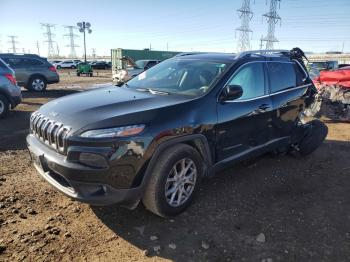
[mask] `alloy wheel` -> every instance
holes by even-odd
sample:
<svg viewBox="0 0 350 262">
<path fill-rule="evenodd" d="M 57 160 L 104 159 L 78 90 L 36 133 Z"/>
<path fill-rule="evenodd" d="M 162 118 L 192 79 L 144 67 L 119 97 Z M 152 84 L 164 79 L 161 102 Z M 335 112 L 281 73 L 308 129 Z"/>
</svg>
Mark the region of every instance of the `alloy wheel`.
<svg viewBox="0 0 350 262">
<path fill-rule="evenodd" d="M 168 175 L 165 186 L 165 195 L 167 203 L 172 207 L 176 207 L 180 206 L 186 202 L 191 196 L 194 190 L 197 178 L 197 169 L 195 163 L 191 159 L 187 158 L 183 158 L 174 165 Z"/>
<path fill-rule="evenodd" d="M 42 91 L 44 89 L 45 85 L 44 81 L 43 80 L 38 78 L 39 79 L 34 79 L 32 83 L 32 88 L 36 91 Z"/>
</svg>

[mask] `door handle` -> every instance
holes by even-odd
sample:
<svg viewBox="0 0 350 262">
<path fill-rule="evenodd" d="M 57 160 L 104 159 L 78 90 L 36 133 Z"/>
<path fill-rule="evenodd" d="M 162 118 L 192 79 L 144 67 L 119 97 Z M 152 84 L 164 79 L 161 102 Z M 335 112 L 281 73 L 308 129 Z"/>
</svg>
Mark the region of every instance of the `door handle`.
<svg viewBox="0 0 350 262">
<path fill-rule="evenodd" d="M 259 106 L 259 111 L 264 112 L 271 107 L 270 106 L 269 104 L 263 104 Z"/>
</svg>

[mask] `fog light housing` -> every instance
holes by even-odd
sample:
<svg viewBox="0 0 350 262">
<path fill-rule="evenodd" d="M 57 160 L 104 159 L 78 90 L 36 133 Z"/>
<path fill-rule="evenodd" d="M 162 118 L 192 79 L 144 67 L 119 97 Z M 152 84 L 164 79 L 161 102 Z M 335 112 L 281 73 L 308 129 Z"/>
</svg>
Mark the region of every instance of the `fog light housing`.
<svg viewBox="0 0 350 262">
<path fill-rule="evenodd" d="M 106 159 L 101 155 L 93 153 L 80 153 L 79 158 L 79 162 L 83 164 L 91 167 L 104 168 L 108 167 L 108 165 Z"/>
</svg>

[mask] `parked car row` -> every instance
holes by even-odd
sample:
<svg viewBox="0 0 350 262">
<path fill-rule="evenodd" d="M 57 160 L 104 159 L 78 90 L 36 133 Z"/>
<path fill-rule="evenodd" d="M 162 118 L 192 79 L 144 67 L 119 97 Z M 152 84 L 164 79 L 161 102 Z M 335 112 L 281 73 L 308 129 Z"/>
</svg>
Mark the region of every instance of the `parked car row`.
<svg viewBox="0 0 350 262">
<path fill-rule="evenodd" d="M 16 54 L 6 53 L 4 54 L 0 54 L 0 58 L 14 71 L 18 86 L 22 86 L 31 91 L 41 92 L 45 90 L 48 84 L 59 83 L 59 76 L 54 66 L 44 58 L 37 55 L 31 54 Z"/>
<path fill-rule="evenodd" d="M 84 62 L 78 59 L 72 59 L 70 60 L 52 60 L 51 63 L 58 69 L 76 69 L 80 63 L 82 63 Z M 86 62 L 91 65 L 93 69 L 110 69 L 111 67 L 111 62 L 101 61 L 90 61 Z"/>
</svg>

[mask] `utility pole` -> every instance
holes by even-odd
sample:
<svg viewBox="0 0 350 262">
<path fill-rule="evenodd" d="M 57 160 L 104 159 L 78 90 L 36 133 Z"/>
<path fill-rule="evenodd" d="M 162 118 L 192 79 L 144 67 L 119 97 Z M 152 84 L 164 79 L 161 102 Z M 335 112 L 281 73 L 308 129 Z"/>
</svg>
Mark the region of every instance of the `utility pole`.
<svg viewBox="0 0 350 262">
<path fill-rule="evenodd" d="M 277 14 L 277 3 L 279 3 L 280 5 L 281 0 L 270 0 L 270 7 L 269 12 L 264 14 L 263 17 L 265 17 L 267 21 L 268 25 L 268 31 L 267 36 L 262 38 L 261 41 L 267 42 L 266 43 L 266 49 L 270 50 L 274 48 L 274 43 L 279 42 L 277 38 L 275 36 L 275 26 L 277 22 L 281 21 L 281 17 Z"/>
<path fill-rule="evenodd" d="M 39 41 L 36 41 L 37 52 L 40 57 L 40 50 Z"/>
<path fill-rule="evenodd" d="M 85 35 L 86 31 L 90 34 L 92 32 L 91 28 L 91 24 L 88 22 L 78 22 L 77 25 L 79 29 L 79 32 L 83 33 L 84 37 L 84 62 L 86 63 L 87 59 L 86 61 L 86 37 Z"/>
<path fill-rule="evenodd" d="M 46 29 L 46 33 L 45 31 L 44 35 L 46 38 L 47 39 L 43 42 L 47 42 L 48 44 L 48 57 L 51 58 L 55 56 L 56 55 L 53 44 L 54 42 L 53 37 L 54 39 L 55 34 L 52 33 L 52 29 L 56 26 L 53 24 L 45 23 L 41 23 L 42 27 L 44 27 Z"/>
<path fill-rule="evenodd" d="M 74 26 L 63 26 L 68 29 L 68 34 L 63 35 L 66 37 L 69 37 L 70 43 L 67 47 L 70 47 L 70 52 L 69 57 L 72 58 L 77 58 L 75 47 L 77 47 L 79 46 L 75 44 L 75 38 L 79 37 L 78 36 L 77 34 L 74 34 L 74 30 L 77 28 Z"/>
<path fill-rule="evenodd" d="M 16 44 L 18 43 L 16 40 L 17 36 L 13 35 L 9 35 L 8 37 L 10 38 L 9 44 L 10 43 L 12 47 L 12 52 L 15 53 L 17 52 Z"/>
<path fill-rule="evenodd" d="M 239 16 L 241 20 L 241 26 L 235 29 L 239 32 L 239 38 L 238 45 L 237 47 L 238 51 L 245 51 L 251 49 L 250 40 L 250 33 L 252 33 L 252 31 L 249 26 L 249 23 L 253 16 L 253 13 L 250 7 L 250 0 L 243 0 L 241 8 L 237 10 L 239 14 Z"/>
</svg>

